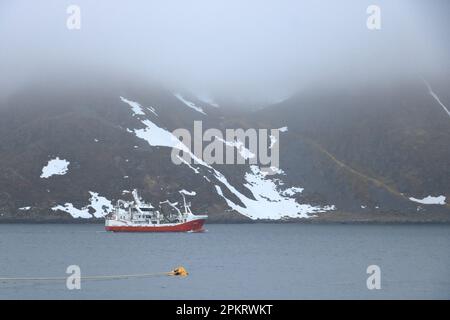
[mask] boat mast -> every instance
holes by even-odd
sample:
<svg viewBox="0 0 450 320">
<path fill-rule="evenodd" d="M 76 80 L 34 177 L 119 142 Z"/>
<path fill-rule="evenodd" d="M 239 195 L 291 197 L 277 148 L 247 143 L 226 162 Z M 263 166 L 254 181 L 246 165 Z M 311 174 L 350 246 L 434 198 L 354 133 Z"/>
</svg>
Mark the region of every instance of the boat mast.
<svg viewBox="0 0 450 320">
<path fill-rule="evenodd" d="M 137 189 L 134 189 L 132 193 L 133 197 L 135 202 L 138 207 L 141 206 L 141 203 L 139 195 Z"/>
<path fill-rule="evenodd" d="M 187 206 L 185 197 L 184 193 L 181 193 L 183 198 L 184 209 L 185 215 L 187 212 Z"/>
<path fill-rule="evenodd" d="M 185 195 L 195 195 L 195 192 L 189 192 L 183 189 L 178 192 L 182 195 L 183 199 L 184 209 L 184 213 L 186 216 L 192 213 L 189 206 L 188 206 L 186 202 Z"/>
</svg>

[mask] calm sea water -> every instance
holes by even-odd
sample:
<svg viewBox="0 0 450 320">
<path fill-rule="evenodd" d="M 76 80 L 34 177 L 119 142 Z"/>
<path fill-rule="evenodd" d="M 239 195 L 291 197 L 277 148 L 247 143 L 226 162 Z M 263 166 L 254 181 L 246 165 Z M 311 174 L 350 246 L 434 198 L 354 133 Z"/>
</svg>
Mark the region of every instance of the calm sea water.
<svg viewBox="0 0 450 320">
<path fill-rule="evenodd" d="M 0 298 L 109 299 L 121 298 L 154 299 L 262 299 L 363 298 L 375 299 L 384 298 L 450 298 L 450 225 L 334 225 L 272 224 L 207 225 L 208 232 L 197 234 L 188 233 L 154 234 L 106 233 L 101 225 L 18 225 L 0 225 L 0 277 L 47 276 L 65 276 L 67 265 L 80 265 L 82 275 L 108 275 L 164 272 L 180 265 L 184 266 L 191 274 L 185 278 L 163 276 L 139 279 L 84 281 L 80 290 L 67 290 L 65 282 L 17 283 L 0 283 Z M 366 284 L 367 276 L 366 267 L 375 264 L 381 268 L 381 290 L 368 290 Z"/>
</svg>

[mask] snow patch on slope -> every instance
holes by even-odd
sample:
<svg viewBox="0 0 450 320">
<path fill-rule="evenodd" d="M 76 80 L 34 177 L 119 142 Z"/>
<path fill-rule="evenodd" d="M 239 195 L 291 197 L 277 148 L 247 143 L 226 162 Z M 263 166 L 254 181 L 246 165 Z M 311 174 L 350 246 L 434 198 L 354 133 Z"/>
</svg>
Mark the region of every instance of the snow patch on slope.
<svg viewBox="0 0 450 320">
<path fill-rule="evenodd" d="M 180 161 L 186 165 L 197 174 L 199 173 L 199 170 L 191 165 L 190 163 L 185 160 L 181 157 L 177 155 L 177 157 Z"/>
<path fill-rule="evenodd" d="M 298 193 L 302 193 L 304 189 L 305 188 L 296 187 L 292 187 L 280 192 L 281 195 L 288 196 L 293 196 Z"/>
<path fill-rule="evenodd" d="M 412 201 L 423 204 L 427 204 L 444 205 L 446 204 L 445 199 L 446 201 L 446 197 L 442 195 L 440 196 L 435 197 L 431 196 L 428 196 L 422 199 L 418 199 L 413 197 L 408 198 Z"/>
<path fill-rule="evenodd" d="M 450 112 L 445 105 L 441 102 L 439 98 L 433 91 L 430 85 L 427 81 L 423 80 L 425 83 L 428 89 L 429 93 L 440 105 L 450 118 Z"/>
<path fill-rule="evenodd" d="M 188 191 L 184 189 L 183 189 L 179 191 L 180 193 L 186 195 L 191 196 L 195 196 L 196 194 L 196 192 L 194 191 Z"/>
<path fill-rule="evenodd" d="M 120 95 L 120 99 L 124 102 L 130 105 L 134 116 L 139 115 L 145 115 L 145 114 L 140 104 L 136 102 L 132 101 L 129 100 L 121 96 Z"/>
<path fill-rule="evenodd" d="M 158 115 L 156 112 L 155 108 L 154 108 L 150 106 L 146 108 L 148 109 L 146 110 L 148 110 L 154 114 L 155 116 L 159 116 Z"/>
<path fill-rule="evenodd" d="M 144 111 L 143 112 L 143 107 L 137 102 L 129 100 L 120 96 L 121 101 L 126 103 L 130 105 L 133 112 L 133 116 L 140 115 L 146 115 Z M 146 107 L 147 110 L 151 112 L 156 116 L 158 116 L 158 115 L 153 107 Z"/>
<path fill-rule="evenodd" d="M 112 211 L 114 207 L 110 201 L 104 197 L 99 196 L 99 194 L 94 192 L 90 192 L 91 197 L 89 198 L 90 204 L 80 209 L 74 207 L 72 203 L 65 203 L 64 206 L 60 205 L 56 206 L 51 209 L 54 211 L 58 211 L 58 210 L 66 212 L 70 214 L 74 218 L 83 218 L 87 219 L 92 217 L 99 218 L 103 217 Z M 91 215 L 90 208 L 94 211 Z"/>
<path fill-rule="evenodd" d="M 46 179 L 54 175 L 65 175 L 68 171 L 68 167 L 70 163 L 70 162 L 64 159 L 59 159 L 59 157 L 56 158 L 51 160 L 50 160 L 47 165 L 43 167 L 42 172 L 40 178 L 44 178 Z"/>
<path fill-rule="evenodd" d="M 136 136 L 148 142 L 152 146 L 163 146 L 172 148 L 177 146 L 179 141 L 172 133 L 164 129 L 159 127 L 149 120 L 143 120 L 142 122 L 146 127 L 142 129 L 133 129 Z"/>
<path fill-rule="evenodd" d="M 216 136 L 215 137 L 218 141 L 222 142 L 226 145 L 230 147 L 235 147 L 238 151 L 242 158 L 247 159 L 254 158 L 255 156 L 255 154 L 251 152 L 248 148 L 245 147 L 244 143 L 238 140 L 234 141 L 228 141 Z"/>
<path fill-rule="evenodd" d="M 206 114 L 201 107 L 198 106 L 194 103 L 185 99 L 181 94 L 177 93 L 173 95 L 187 106 L 198 112 L 203 114 L 206 115 Z"/>
<path fill-rule="evenodd" d="M 146 127 L 141 129 L 132 129 L 126 128 L 127 132 L 134 133 L 139 138 L 144 140 L 152 146 L 156 146 L 174 148 L 178 149 L 189 154 L 192 159 L 204 166 L 211 168 L 202 160 L 193 155 L 187 146 L 182 143 L 177 137 L 167 130 L 158 126 L 153 122 L 147 119 L 145 120 L 141 120 L 141 123 Z"/>
<path fill-rule="evenodd" d="M 206 94 L 201 94 L 196 97 L 201 101 L 206 103 L 213 107 L 217 108 L 221 107 L 213 100 L 213 98 Z"/>
<path fill-rule="evenodd" d="M 238 198 L 243 205 L 236 204 L 225 196 L 220 185 L 215 185 L 217 193 L 225 200 L 229 207 L 242 214 L 253 219 L 273 219 L 275 220 L 285 218 L 308 218 L 312 214 L 335 210 L 335 206 L 314 206 L 307 204 L 300 204 L 292 197 L 303 191 L 303 188 L 295 187 L 280 190 L 284 184 L 280 179 L 270 178 L 255 165 L 251 166 L 251 172 L 245 175 L 246 182 L 244 185 L 252 194 L 254 198 L 249 198 L 240 192 L 232 185 L 231 185 L 223 174 L 197 157 L 179 140 L 170 132 L 158 126 L 149 120 L 142 120 L 141 123 L 146 127 L 142 129 L 133 129 L 136 136 L 146 141 L 152 146 L 158 146 L 181 149 L 200 165 L 209 169 L 218 182 L 222 183 L 226 188 Z M 274 168 L 275 172 L 279 174 L 285 174 L 281 169 Z M 234 146 L 241 146 L 240 144 L 232 142 L 222 141 L 225 143 L 230 143 Z M 282 132 L 287 131 L 287 126 L 279 129 Z M 189 167 L 197 173 L 199 173 L 198 168 Z M 251 156 L 244 151 L 244 155 Z M 210 181 L 205 175 L 206 180 Z"/>
<path fill-rule="evenodd" d="M 286 218 L 309 218 L 311 213 L 317 213 L 335 210 L 335 206 L 326 206 L 322 207 L 316 206 L 312 206 L 308 204 L 298 204 L 295 199 L 289 197 L 303 191 L 303 188 L 292 187 L 280 192 L 275 179 L 271 179 L 256 166 L 251 166 L 251 173 L 247 173 L 245 176 L 246 183 L 244 185 L 252 194 L 255 199 L 249 198 L 230 185 L 223 175 L 217 177 L 243 204 L 243 206 L 236 204 L 224 196 L 221 187 L 216 184 L 216 189 L 219 195 L 223 197 L 227 203 L 229 207 L 242 214 L 253 219 L 272 219 L 276 220 Z"/>
</svg>

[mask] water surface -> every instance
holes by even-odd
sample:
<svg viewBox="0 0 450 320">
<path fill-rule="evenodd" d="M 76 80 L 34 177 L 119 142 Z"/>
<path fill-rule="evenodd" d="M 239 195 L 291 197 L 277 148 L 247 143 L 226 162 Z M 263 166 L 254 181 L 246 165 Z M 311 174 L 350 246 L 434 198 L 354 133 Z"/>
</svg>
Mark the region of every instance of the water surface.
<svg viewBox="0 0 450 320">
<path fill-rule="evenodd" d="M 83 281 L 81 290 L 68 290 L 64 282 L 18 283 L 0 283 L 0 299 L 20 298 L 95 299 L 266 299 L 367 298 L 371 299 L 388 298 L 450 298 L 450 225 L 390 225 L 290 224 L 249 224 L 207 225 L 208 232 L 203 233 L 137 234 L 104 232 L 102 225 L 54 225 L 2 224 L 0 228 L 0 277 L 26 277 L 64 276 L 68 265 L 79 265 L 84 276 L 149 273 L 167 271 L 182 264 L 191 274 L 185 278 L 163 276 L 139 279 L 96 281 Z M 381 290 L 368 290 L 366 284 L 368 266 L 374 264 L 381 267 Z"/>
</svg>

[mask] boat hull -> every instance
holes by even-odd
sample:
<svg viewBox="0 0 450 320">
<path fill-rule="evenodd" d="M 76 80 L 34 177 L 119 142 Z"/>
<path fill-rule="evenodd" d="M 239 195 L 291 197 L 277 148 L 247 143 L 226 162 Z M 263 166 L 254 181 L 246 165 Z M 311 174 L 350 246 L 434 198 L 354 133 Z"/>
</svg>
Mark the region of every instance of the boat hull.
<svg viewBox="0 0 450 320">
<path fill-rule="evenodd" d="M 199 232 L 203 231 L 203 226 L 206 219 L 197 219 L 182 223 L 167 225 L 113 225 L 106 225 L 105 228 L 106 231 L 119 232 Z"/>
</svg>

